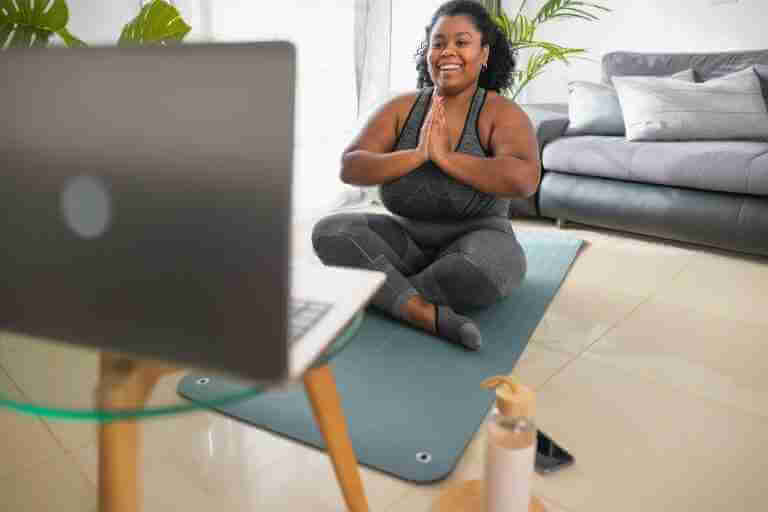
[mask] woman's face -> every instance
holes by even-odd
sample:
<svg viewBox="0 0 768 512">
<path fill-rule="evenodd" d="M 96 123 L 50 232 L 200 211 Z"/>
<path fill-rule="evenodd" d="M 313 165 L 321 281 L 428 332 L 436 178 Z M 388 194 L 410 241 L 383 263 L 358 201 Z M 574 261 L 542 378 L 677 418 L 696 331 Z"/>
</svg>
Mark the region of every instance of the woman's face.
<svg viewBox="0 0 768 512">
<path fill-rule="evenodd" d="M 449 94 L 455 94 L 475 85 L 479 77 L 482 65 L 487 62 L 489 46 L 482 46 L 482 34 L 475 26 L 469 17 L 462 15 L 457 16 L 444 16 L 438 19 L 431 31 L 427 56 L 428 70 L 433 82 L 442 95 Z"/>
</svg>

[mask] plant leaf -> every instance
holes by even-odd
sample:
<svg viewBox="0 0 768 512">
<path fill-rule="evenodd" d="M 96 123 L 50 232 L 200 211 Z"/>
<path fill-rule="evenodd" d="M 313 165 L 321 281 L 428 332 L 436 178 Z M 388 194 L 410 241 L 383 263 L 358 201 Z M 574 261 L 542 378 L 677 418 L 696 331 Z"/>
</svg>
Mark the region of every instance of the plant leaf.
<svg viewBox="0 0 768 512">
<path fill-rule="evenodd" d="M 509 41 L 510 47 L 515 54 L 524 49 L 535 49 L 540 50 L 529 57 L 525 66 L 514 71 L 513 75 L 514 79 L 513 86 L 501 92 L 514 100 L 526 85 L 542 74 L 546 66 L 557 60 L 569 65 L 569 58 L 577 57 L 586 52 L 584 48 L 567 48 L 554 43 L 535 40 L 535 33 L 538 25 L 547 21 L 558 18 L 562 19 L 575 18 L 588 21 L 596 21 L 598 17 L 592 10 L 610 12 L 610 9 L 594 3 L 575 0 L 547 0 L 539 9 L 533 18 L 529 18 L 522 13 L 526 1 L 522 0 L 513 21 L 508 16 L 502 8 L 494 20 L 498 24 Z"/>
<path fill-rule="evenodd" d="M 142 8 L 139 14 L 124 27 L 117 46 L 154 45 L 166 45 L 180 42 L 188 33 L 192 29 L 181 17 L 177 8 L 163 0 L 154 0 Z"/>
<path fill-rule="evenodd" d="M 65 0 L 14 0 L 0 0 L 0 48 L 15 47 L 46 46 L 52 33 L 65 27 L 68 21 L 69 13 Z"/>
<path fill-rule="evenodd" d="M 611 9 L 601 6 L 597 4 L 572 0 L 548 0 L 539 10 L 534 18 L 538 24 L 557 18 L 568 17 L 577 17 L 586 20 L 593 21 L 599 19 L 594 14 L 584 10 L 587 8 L 598 9 L 609 13 Z"/>
<path fill-rule="evenodd" d="M 0 49 L 4 48 L 6 43 L 9 39 L 13 31 L 12 25 L 8 24 L 0 25 Z"/>
<path fill-rule="evenodd" d="M 32 46 L 31 45 L 34 33 L 34 29 L 32 29 L 28 26 L 20 25 L 15 30 L 13 35 L 8 44 L 9 47 L 15 47 L 28 48 Z"/>
<path fill-rule="evenodd" d="M 83 47 L 87 47 L 87 44 L 75 36 L 70 33 L 66 27 L 56 32 L 56 33 L 64 42 L 66 46 L 72 48 Z"/>
<path fill-rule="evenodd" d="M 47 47 L 48 43 L 50 37 L 53 33 L 49 31 L 43 30 L 35 30 L 34 32 L 35 38 L 31 45 L 34 47 Z"/>
<path fill-rule="evenodd" d="M 32 16 L 37 17 L 41 16 L 47 7 L 51 0 L 38 0 L 34 2 Z"/>
<path fill-rule="evenodd" d="M 21 19 L 25 19 L 27 20 L 31 19 L 32 14 L 32 10 L 30 4 L 30 0 L 16 0 L 18 11 L 20 15 Z"/>
</svg>

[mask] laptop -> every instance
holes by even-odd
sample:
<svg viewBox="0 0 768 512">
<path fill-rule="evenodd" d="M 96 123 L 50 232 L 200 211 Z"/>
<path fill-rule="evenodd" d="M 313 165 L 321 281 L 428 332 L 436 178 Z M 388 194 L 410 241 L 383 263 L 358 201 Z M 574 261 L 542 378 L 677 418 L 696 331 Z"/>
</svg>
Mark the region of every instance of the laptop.
<svg viewBox="0 0 768 512">
<path fill-rule="evenodd" d="M 185 365 L 216 369 L 252 380 L 275 381 L 298 378 L 362 309 L 385 279 L 383 272 L 292 264 L 291 244 L 296 62 L 295 49 L 288 41 L 244 44 L 186 45 L 157 48 L 107 48 L 10 50 L 0 60 L 0 111 L 5 119 L 0 129 L 0 237 L 0 329 Z"/>
</svg>

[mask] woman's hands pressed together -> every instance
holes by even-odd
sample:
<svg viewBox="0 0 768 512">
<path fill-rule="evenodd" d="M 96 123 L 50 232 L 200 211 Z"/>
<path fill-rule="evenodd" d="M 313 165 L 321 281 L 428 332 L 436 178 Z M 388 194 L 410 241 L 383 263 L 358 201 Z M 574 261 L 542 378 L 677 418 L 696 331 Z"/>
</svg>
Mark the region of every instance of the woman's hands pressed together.
<svg viewBox="0 0 768 512">
<path fill-rule="evenodd" d="M 432 106 L 422 127 L 420 135 L 418 148 L 421 152 L 425 160 L 431 160 L 436 163 L 442 161 L 452 150 L 448 133 L 444 102 L 444 97 L 435 95 Z"/>
</svg>

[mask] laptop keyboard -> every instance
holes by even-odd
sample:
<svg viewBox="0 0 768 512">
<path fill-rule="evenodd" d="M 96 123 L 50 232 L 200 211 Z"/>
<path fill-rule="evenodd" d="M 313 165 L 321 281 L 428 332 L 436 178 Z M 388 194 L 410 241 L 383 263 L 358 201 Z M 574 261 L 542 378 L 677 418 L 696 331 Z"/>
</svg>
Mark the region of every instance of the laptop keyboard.
<svg viewBox="0 0 768 512">
<path fill-rule="evenodd" d="M 332 304 L 323 302 L 293 298 L 290 305 L 291 309 L 289 317 L 289 344 L 292 344 L 299 339 L 317 323 L 331 308 Z"/>
</svg>

